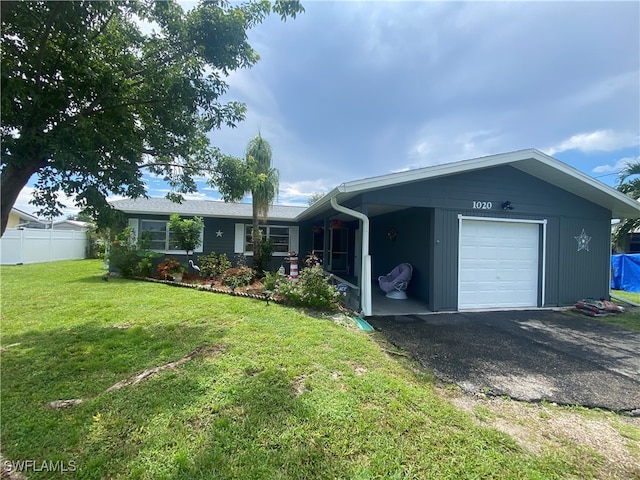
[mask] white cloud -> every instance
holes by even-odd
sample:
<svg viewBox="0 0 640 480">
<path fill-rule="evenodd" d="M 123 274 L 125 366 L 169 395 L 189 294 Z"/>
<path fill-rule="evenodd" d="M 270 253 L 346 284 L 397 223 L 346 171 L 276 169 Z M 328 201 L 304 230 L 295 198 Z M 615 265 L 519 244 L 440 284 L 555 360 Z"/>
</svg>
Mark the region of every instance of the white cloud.
<svg viewBox="0 0 640 480">
<path fill-rule="evenodd" d="M 620 159 L 612 165 L 613 164 L 607 164 L 596 166 L 593 170 L 594 173 L 603 174 L 614 173 L 618 173 L 626 168 L 629 164 L 634 163 L 640 162 L 640 156 L 635 157 L 625 157 Z"/>
<path fill-rule="evenodd" d="M 575 108 L 609 101 L 612 97 L 621 96 L 629 98 L 624 95 L 626 91 L 637 96 L 637 92 L 640 78 L 637 70 L 607 77 L 588 84 L 575 93 L 567 97 L 565 101 L 566 104 L 565 108 Z"/>
<path fill-rule="evenodd" d="M 27 213 L 37 216 L 36 212 L 41 208 L 31 204 L 30 202 L 33 198 L 33 193 L 35 189 L 33 187 L 25 186 L 21 191 L 14 205 L 14 207 Z M 66 217 L 69 215 L 74 215 L 79 213 L 80 209 L 75 206 L 75 199 L 66 195 L 62 192 L 58 190 L 58 201 L 65 206 L 62 210 L 62 216 L 57 218 Z"/>
<path fill-rule="evenodd" d="M 413 142 L 407 153 L 407 163 L 397 167 L 392 171 L 403 171 L 411 169 L 463 160 L 518 149 L 511 145 L 498 128 L 473 129 L 473 119 L 452 118 L 445 121 L 428 122 L 416 135 L 417 139 Z"/>
<path fill-rule="evenodd" d="M 284 205 L 301 205 L 306 206 L 311 195 L 315 193 L 326 193 L 336 185 L 330 185 L 328 181 L 324 179 L 317 179 L 317 180 L 293 182 L 281 182 L 279 193 L 278 203 Z"/>
<path fill-rule="evenodd" d="M 29 203 L 33 197 L 34 188 L 26 185 L 21 191 L 14 205 L 14 207 L 24 212 L 38 217 L 37 212 L 40 208 Z M 65 206 L 62 210 L 62 215 L 56 218 L 58 219 L 65 218 L 71 215 L 76 215 L 80 213 L 80 208 L 75 205 L 75 197 L 70 197 L 58 190 L 58 200 Z M 113 195 L 107 198 L 109 202 L 126 198 L 126 197 L 119 195 Z"/>
<path fill-rule="evenodd" d="M 639 135 L 627 132 L 616 132 L 612 130 L 598 130 L 588 133 L 581 133 L 574 135 L 555 146 L 546 149 L 546 153 L 550 155 L 570 150 L 578 150 L 583 152 L 606 151 L 614 151 L 639 145 Z"/>
<path fill-rule="evenodd" d="M 201 192 L 192 192 L 194 193 L 190 193 L 182 194 L 186 201 L 187 200 L 216 200 L 220 199 L 208 194 Z"/>
<path fill-rule="evenodd" d="M 32 194 L 34 190 L 32 187 L 24 187 L 21 191 L 14 205 L 14 207 L 26 213 L 34 215 L 38 208 L 34 206 L 29 203 L 32 198 Z"/>
</svg>

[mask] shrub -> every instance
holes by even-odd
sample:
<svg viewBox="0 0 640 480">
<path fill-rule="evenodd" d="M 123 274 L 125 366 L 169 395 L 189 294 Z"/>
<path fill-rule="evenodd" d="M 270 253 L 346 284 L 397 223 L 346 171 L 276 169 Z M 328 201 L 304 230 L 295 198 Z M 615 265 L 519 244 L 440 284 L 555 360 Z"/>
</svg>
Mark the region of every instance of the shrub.
<svg viewBox="0 0 640 480">
<path fill-rule="evenodd" d="M 214 252 L 208 253 L 210 254 L 198 256 L 198 265 L 202 274 L 206 276 L 219 276 L 232 267 L 232 265 L 225 253 L 218 254 Z"/>
<path fill-rule="evenodd" d="M 152 259 L 160 255 L 148 249 L 149 243 L 148 237 L 137 240 L 134 231 L 131 227 L 127 227 L 114 237 L 115 238 L 111 244 L 109 252 L 107 256 L 109 263 L 110 269 L 116 269 L 124 278 L 141 277 L 150 277 L 152 274 Z"/>
<path fill-rule="evenodd" d="M 181 219 L 178 214 L 173 214 L 170 216 L 169 227 L 171 236 L 170 240 L 174 241 L 180 249 L 185 250 L 188 256 L 189 251 L 193 251 L 202 243 L 201 234 L 203 226 L 203 217 L 196 216 L 192 219 Z"/>
<path fill-rule="evenodd" d="M 265 276 L 263 280 L 262 279 L 264 290 L 271 291 L 271 292 L 275 291 L 278 285 L 285 277 L 279 272 L 275 271 L 276 272 L 265 272 Z"/>
<path fill-rule="evenodd" d="M 258 272 L 263 272 L 268 271 L 272 259 L 274 247 L 272 239 L 269 239 L 260 243 L 260 253 L 259 260 L 257 263 L 254 256 L 254 261 L 253 268 Z"/>
<path fill-rule="evenodd" d="M 342 295 L 338 291 L 336 287 L 330 283 L 330 277 L 325 276 L 321 267 L 317 266 L 313 266 L 305 268 L 301 271 L 297 282 L 289 278 L 283 278 L 277 282 L 276 293 L 282 295 L 287 303 L 291 305 L 315 308 L 337 308 Z"/>
<path fill-rule="evenodd" d="M 170 258 L 166 258 L 157 266 L 157 270 L 162 278 L 166 278 L 177 274 L 183 274 L 187 269 L 174 257 Z"/>
<path fill-rule="evenodd" d="M 244 265 L 228 269 L 222 276 L 222 283 L 234 289 L 238 287 L 250 285 L 256 277 L 255 271 L 251 268 Z"/>
</svg>

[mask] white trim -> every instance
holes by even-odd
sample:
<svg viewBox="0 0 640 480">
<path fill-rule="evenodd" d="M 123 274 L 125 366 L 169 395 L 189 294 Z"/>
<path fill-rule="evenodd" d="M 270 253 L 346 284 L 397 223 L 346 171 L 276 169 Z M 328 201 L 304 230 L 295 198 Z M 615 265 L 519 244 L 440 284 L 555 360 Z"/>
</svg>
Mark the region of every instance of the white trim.
<svg viewBox="0 0 640 480">
<path fill-rule="evenodd" d="M 244 245 L 245 227 L 245 223 L 235 223 L 234 244 L 234 254 L 244 254 Z"/>
<path fill-rule="evenodd" d="M 289 236 L 288 252 L 273 252 L 272 257 L 285 257 L 289 256 L 289 250 L 298 253 L 299 243 L 299 227 L 295 225 L 285 225 L 274 223 L 269 223 L 258 226 L 261 228 L 288 228 Z M 246 244 L 245 246 L 246 227 L 252 228 L 252 224 L 248 223 L 236 223 L 235 226 L 234 251 L 235 254 L 241 254 L 245 256 L 253 256 L 254 252 L 245 250 Z"/>
<path fill-rule="evenodd" d="M 521 223 L 538 224 L 542 226 L 542 242 L 541 263 L 539 272 L 540 276 L 539 282 L 540 294 L 540 304 L 539 308 L 544 308 L 546 299 L 545 297 L 546 283 L 546 255 L 547 219 L 528 219 L 497 217 L 486 217 L 458 214 L 458 238 L 457 261 L 457 281 L 458 311 L 460 303 L 459 297 L 460 291 L 460 277 L 461 275 L 460 254 L 462 239 L 462 220 L 470 220 L 494 222 L 515 223 Z"/>
<path fill-rule="evenodd" d="M 142 231 L 142 222 L 149 222 L 164 223 L 166 228 L 165 233 L 165 245 L 168 246 L 169 236 L 169 220 L 162 220 L 142 218 L 129 218 L 129 225 L 134 229 L 136 241 L 140 240 L 140 234 Z M 184 250 L 160 249 L 153 249 L 152 247 L 151 251 L 162 253 L 168 255 L 188 255 L 188 252 Z M 192 251 L 193 254 L 198 253 L 203 253 L 204 239 L 204 224 L 200 231 L 200 245 L 196 249 Z"/>
<path fill-rule="evenodd" d="M 299 226 L 289 226 L 289 245 L 290 251 L 292 251 L 299 254 Z"/>
<path fill-rule="evenodd" d="M 139 237 L 139 219 L 137 218 L 129 218 L 128 221 L 128 226 L 131 227 L 134 233 L 136 241 L 136 243 Z"/>
<path fill-rule="evenodd" d="M 490 221 L 496 222 L 515 223 L 529 223 L 546 224 L 548 219 L 522 219 L 499 217 L 488 217 L 472 216 L 459 214 L 458 217 L 461 220 L 467 220 Z"/>
<path fill-rule="evenodd" d="M 541 277 L 540 283 L 541 285 L 541 308 L 545 307 L 545 303 L 546 281 L 546 249 L 547 225 L 547 221 L 545 218 L 542 224 L 543 233 L 542 231 L 542 244 L 541 273 L 540 271 Z"/>
</svg>

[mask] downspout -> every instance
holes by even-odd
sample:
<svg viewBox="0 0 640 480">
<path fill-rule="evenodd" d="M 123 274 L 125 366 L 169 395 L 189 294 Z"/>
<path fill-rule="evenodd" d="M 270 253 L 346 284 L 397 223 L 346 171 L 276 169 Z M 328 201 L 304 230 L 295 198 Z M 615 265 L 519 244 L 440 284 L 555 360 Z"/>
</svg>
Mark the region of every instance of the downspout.
<svg viewBox="0 0 640 480">
<path fill-rule="evenodd" d="M 372 312 L 371 281 L 371 257 L 369 253 L 369 219 L 365 214 L 348 208 L 338 204 L 336 198 L 332 196 L 331 201 L 331 205 L 333 209 L 359 219 L 362 221 L 362 233 L 361 237 L 362 243 L 362 260 L 360 282 L 362 315 L 366 316 L 371 316 Z"/>
</svg>

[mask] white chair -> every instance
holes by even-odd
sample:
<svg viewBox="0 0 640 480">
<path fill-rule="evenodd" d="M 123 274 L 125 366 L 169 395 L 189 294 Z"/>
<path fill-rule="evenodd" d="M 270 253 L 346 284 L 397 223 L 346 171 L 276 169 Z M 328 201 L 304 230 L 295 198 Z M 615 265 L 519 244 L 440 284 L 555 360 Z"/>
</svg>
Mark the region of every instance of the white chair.
<svg viewBox="0 0 640 480">
<path fill-rule="evenodd" d="M 386 275 L 377 277 L 381 289 L 386 293 L 386 297 L 394 299 L 407 299 L 406 290 L 407 288 L 412 276 L 413 268 L 411 264 L 407 263 L 402 263 L 394 268 L 393 270 Z"/>
</svg>

